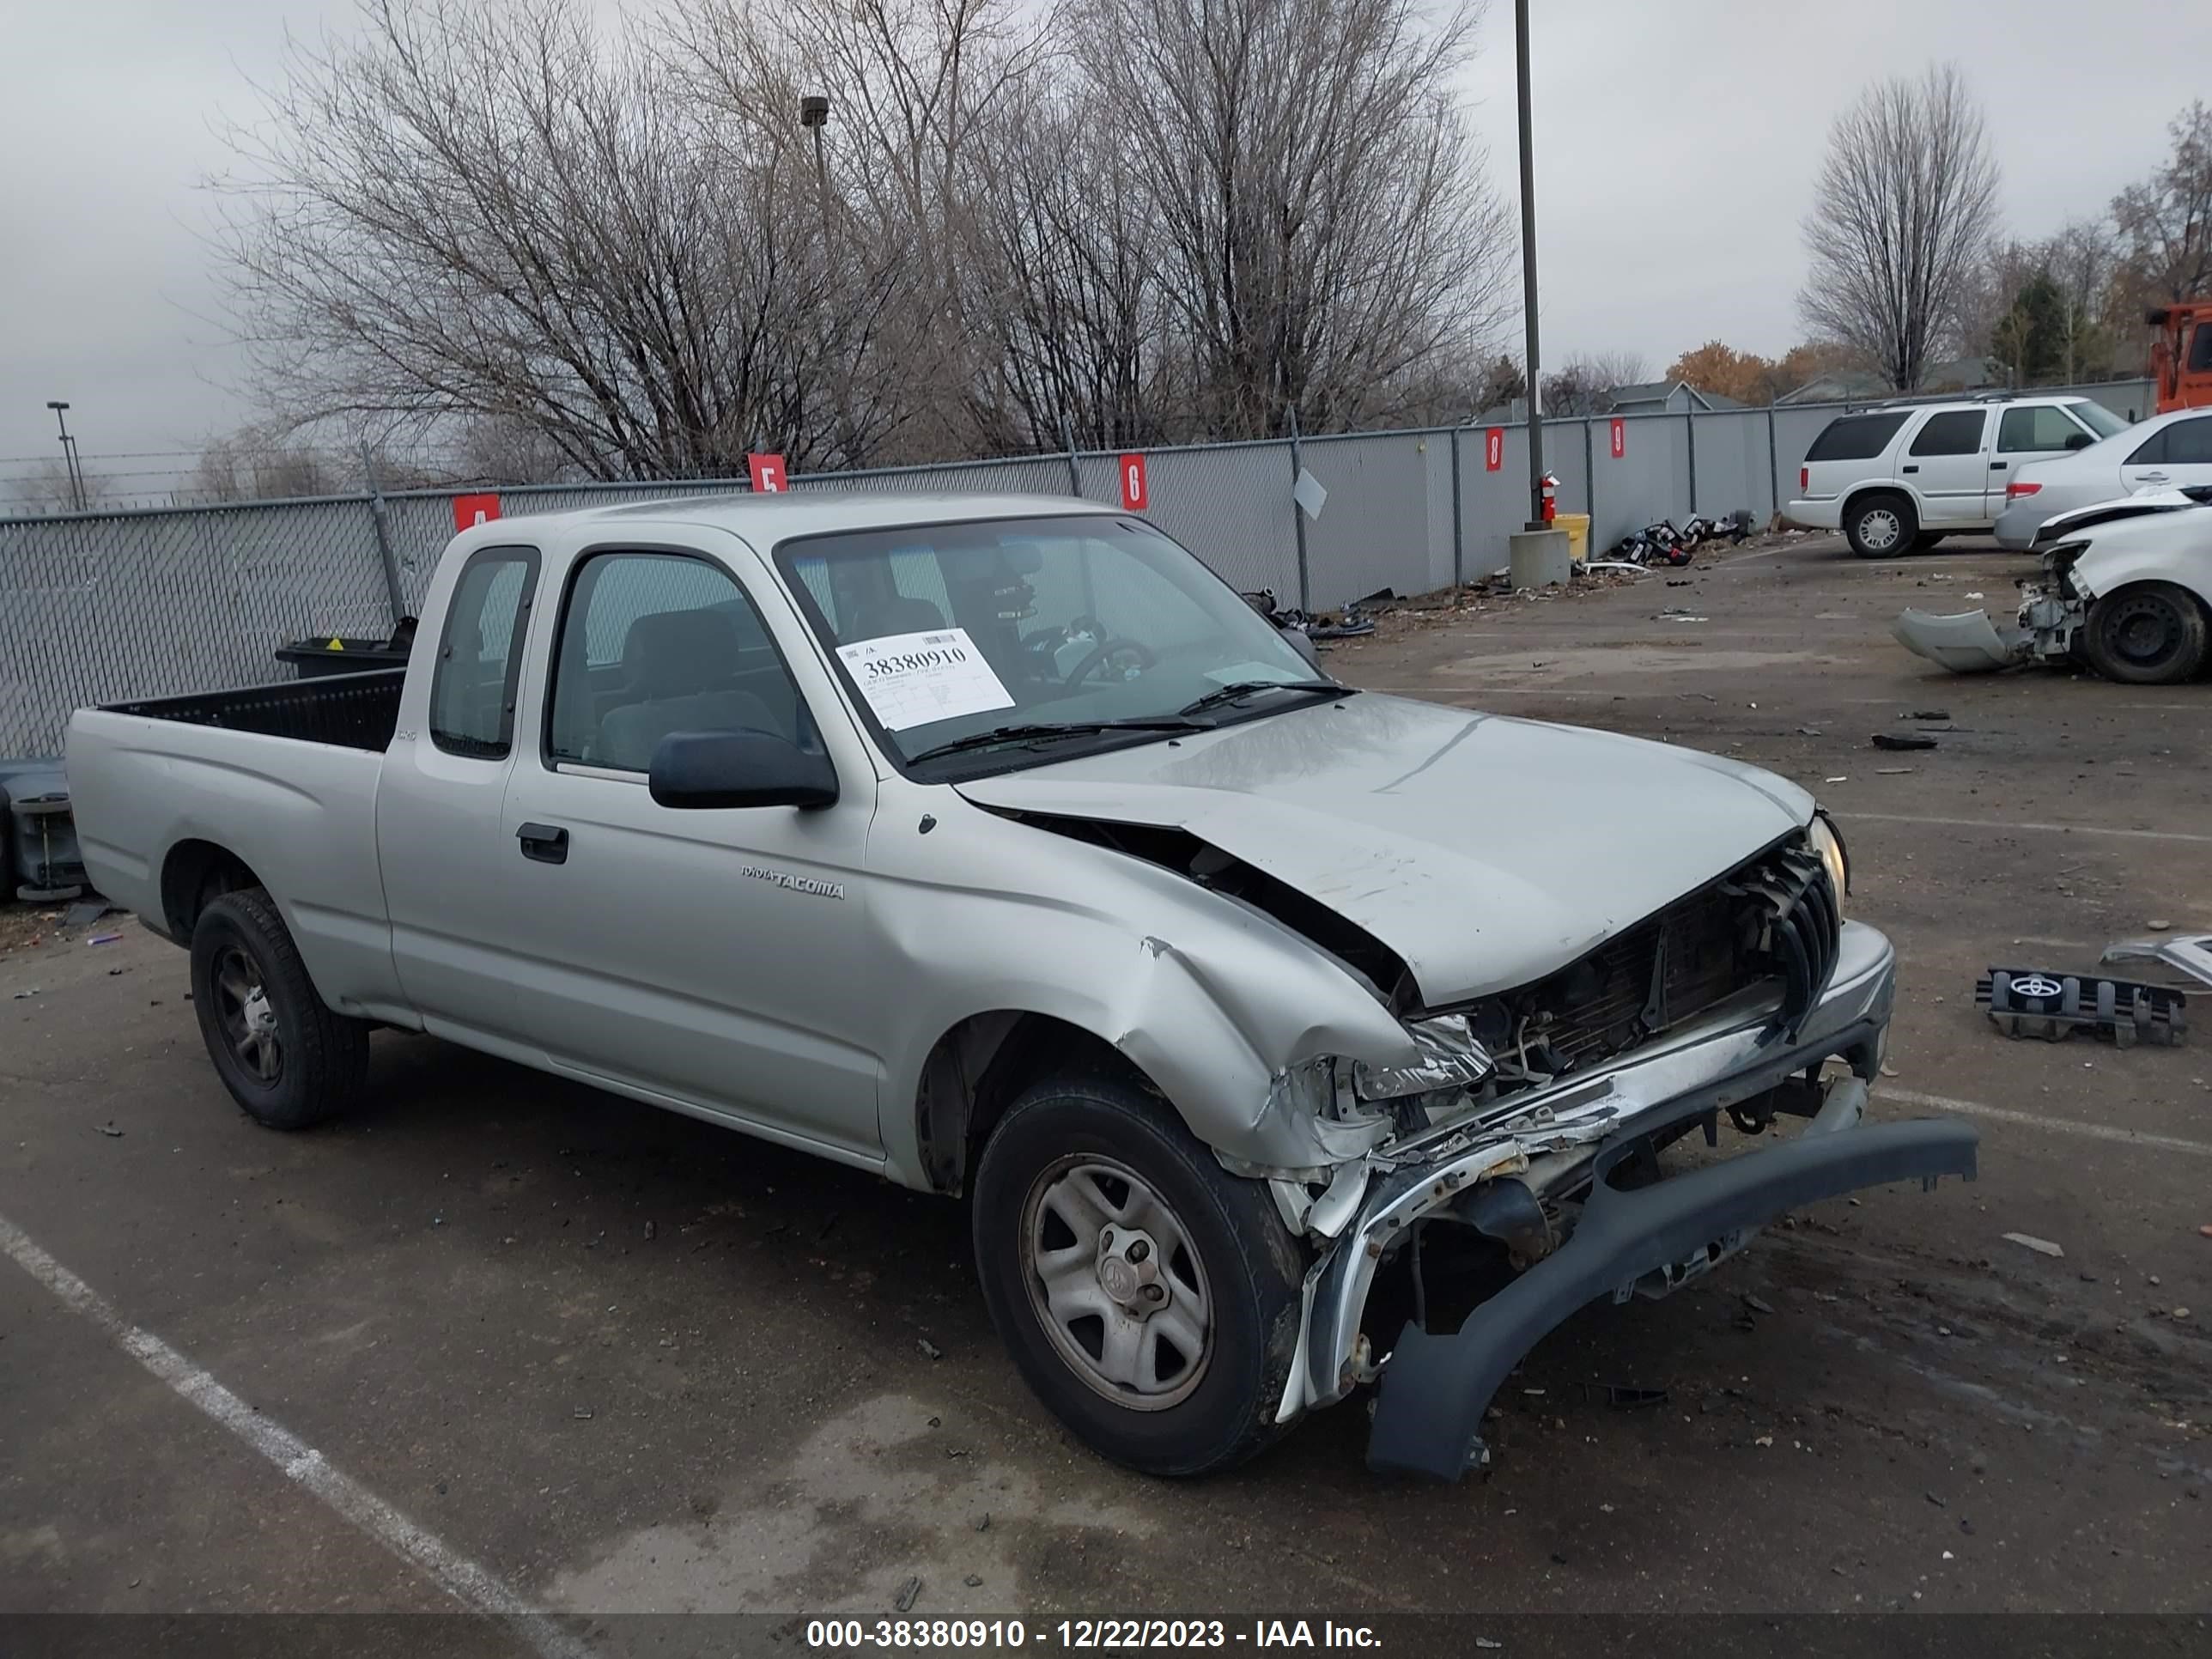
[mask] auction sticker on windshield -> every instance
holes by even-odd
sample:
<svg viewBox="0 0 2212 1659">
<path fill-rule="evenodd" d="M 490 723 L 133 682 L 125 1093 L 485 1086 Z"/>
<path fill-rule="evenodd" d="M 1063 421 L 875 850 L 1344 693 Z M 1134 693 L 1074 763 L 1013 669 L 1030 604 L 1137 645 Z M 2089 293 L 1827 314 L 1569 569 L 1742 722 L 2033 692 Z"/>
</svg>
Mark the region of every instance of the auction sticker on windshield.
<svg viewBox="0 0 2212 1659">
<path fill-rule="evenodd" d="M 1015 701 L 962 627 L 890 635 L 841 646 L 837 652 L 875 716 L 887 731 L 896 732 L 957 716 L 1013 707 Z"/>
</svg>

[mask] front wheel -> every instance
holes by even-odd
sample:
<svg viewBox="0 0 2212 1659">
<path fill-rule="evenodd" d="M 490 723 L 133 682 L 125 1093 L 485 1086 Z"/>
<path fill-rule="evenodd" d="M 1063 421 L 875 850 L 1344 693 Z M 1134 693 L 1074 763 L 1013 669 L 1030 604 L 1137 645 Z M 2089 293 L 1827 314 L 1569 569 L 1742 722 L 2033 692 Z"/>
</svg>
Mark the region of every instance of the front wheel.
<svg viewBox="0 0 2212 1659">
<path fill-rule="evenodd" d="M 1156 1097 L 1120 1079 L 1069 1074 L 1035 1085 L 1007 1110 L 978 1160 L 972 1216 L 978 1270 L 992 1321 L 1032 1390 L 1085 1443 L 1109 1459 L 1149 1474 L 1195 1476 L 1241 1463 L 1276 1437 L 1276 1416 L 1296 1356 L 1305 1258 L 1260 1182 L 1231 1176 Z"/>
<path fill-rule="evenodd" d="M 241 1109 L 265 1127 L 289 1130 L 307 1127 L 344 1109 L 360 1097 L 368 1063 L 368 1024 L 332 1012 L 324 1003 L 272 899 L 258 888 L 227 893 L 208 903 L 197 920 L 191 940 L 191 978 L 198 1024 L 217 1073 Z"/>
<path fill-rule="evenodd" d="M 2122 684 L 2166 684 L 2188 681 L 2202 671 L 2207 659 L 2208 628 L 2204 612 L 2191 592 L 2172 584 L 2154 582 L 2134 585 L 2094 602 L 2079 637 L 2079 647 L 2099 674 Z"/>
</svg>

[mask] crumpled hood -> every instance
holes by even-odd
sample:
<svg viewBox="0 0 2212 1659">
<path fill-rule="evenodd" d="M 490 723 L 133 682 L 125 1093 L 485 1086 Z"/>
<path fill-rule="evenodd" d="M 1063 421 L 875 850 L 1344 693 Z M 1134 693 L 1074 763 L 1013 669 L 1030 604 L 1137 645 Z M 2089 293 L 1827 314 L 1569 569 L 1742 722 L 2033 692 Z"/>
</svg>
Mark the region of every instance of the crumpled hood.
<svg viewBox="0 0 2212 1659">
<path fill-rule="evenodd" d="M 1704 753 L 1577 727 L 1544 724 L 1367 693 L 1205 733 L 961 783 L 959 793 L 981 805 L 1066 817 L 1182 829 L 1322 902 L 1383 941 L 1406 962 L 1430 1006 L 1519 986 L 1569 963 L 1614 933 L 1732 869 L 1811 817 L 1813 798 L 1776 775 Z"/>
</svg>

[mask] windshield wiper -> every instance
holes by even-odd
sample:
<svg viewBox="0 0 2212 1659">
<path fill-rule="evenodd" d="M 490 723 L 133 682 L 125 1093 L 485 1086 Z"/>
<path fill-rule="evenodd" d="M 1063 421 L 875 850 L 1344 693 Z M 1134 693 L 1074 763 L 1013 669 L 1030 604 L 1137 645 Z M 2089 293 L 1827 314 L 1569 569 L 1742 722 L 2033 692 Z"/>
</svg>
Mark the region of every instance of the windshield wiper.
<svg viewBox="0 0 2212 1659">
<path fill-rule="evenodd" d="M 1197 732 L 1209 729 L 1203 724 L 1178 715 L 1153 718 L 1132 718 L 1088 721 L 1011 724 L 962 737 L 931 747 L 908 757 L 910 765 L 958 753 L 999 746 L 1121 732 Z"/>
<path fill-rule="evenodd" d="M 1273 690 L 1348 695 L 1357 689 L 1330 681 L 1318 678 L 1301 680 L 1252 680 L 1235 682 L 1219 687 L 1186 704 L 1177 713 L 1182 716 L 1191 716 L 1233 703 L 1261 691 Z"/>
</svg>

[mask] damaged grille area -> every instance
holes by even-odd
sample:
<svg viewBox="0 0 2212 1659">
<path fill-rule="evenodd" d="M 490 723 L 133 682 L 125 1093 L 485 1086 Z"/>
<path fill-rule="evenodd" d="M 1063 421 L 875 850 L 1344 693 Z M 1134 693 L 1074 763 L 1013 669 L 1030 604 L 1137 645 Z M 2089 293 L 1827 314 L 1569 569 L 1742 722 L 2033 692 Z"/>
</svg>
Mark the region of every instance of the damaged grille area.
<svg viewBox="0 0 2212 1659">
<path fill-rule="evenodd" d="M 1532 985 L 1468 1008 L 1479 1040 L 1495 1054 L 1516 1054 L 1525 1069 L 1555 1077 L 1613 1058 L 1700 1016 L 1753 986 L 1778 981 L 1782 996 L 1772 1023 L 1777 1032 L 1794 1032 L 1825 988 L 1840 949 L 1841 915 L 1823 861 L 1800 836 L 1620 933 L 1570 966 Z"/>
</svg>

